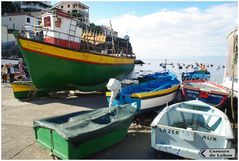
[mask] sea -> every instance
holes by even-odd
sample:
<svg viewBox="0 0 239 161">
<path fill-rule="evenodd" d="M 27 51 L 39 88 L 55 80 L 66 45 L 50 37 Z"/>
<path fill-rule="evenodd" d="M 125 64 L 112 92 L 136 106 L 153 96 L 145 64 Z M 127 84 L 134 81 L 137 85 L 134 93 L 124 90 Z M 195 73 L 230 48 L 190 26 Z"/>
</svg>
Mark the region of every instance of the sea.
<svg viewBox="0 0 239 161">
<path fill-rule="evenodd" d="M 183 60 L 167 59 L 167 64 L 172 64 L 174 65 L 167 65 L 166 68 L 168 70 L 176 74 L 179 81 L 181 81 L 181 76 L 183 72 L 187 72 L 194 71 L 194 68 L 191 68 L 191 66 L 188 68 L 185 67 L 189 65 L 190 64 L 196 66 L 196 63 L 201 64 L 205 64 L 206 67 L 210 73 L 210 81 L 218 84 L 222 84 L 223 80 L 224 72 L 225 68 L 225 64 L 224 60 L 214 61 L 200 61 L 194 60 L 196 61 L 190 60 Z M 135 65 L 135 67 L 133 71 L 128 76 L 128 78 L 136 78 L 143 75 L 150 74 L 155 72 L 159 72 L 165 70 L 164 68 L 160 66 L 161 63 L 165 63 L 165 59 L 142 59 L 142 61 L 146 64 L 140 65 Z M 182 67 L 182 69 L 179 69 L 178 64 L 177 66 L 178 62 Z"/>
</svg>

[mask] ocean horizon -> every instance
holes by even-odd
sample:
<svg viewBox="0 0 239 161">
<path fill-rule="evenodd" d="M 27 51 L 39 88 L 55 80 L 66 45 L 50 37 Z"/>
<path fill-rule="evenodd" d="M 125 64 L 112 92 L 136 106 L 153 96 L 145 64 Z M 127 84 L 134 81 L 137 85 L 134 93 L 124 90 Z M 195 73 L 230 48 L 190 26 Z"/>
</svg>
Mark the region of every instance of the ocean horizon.
<svg viewBox="0 0 239 161">
<path fill-rule="evenodd" d="M 214 60 L 200 60 L 196 59 L 192 60 L 186 59 L 187 60 L 179 59 L 167 59 L 167 63 L 173 63 L 173 65 L 167 65 L 167 67 L 166 69 L 176 74 L 179 81 L 181 81 L 181 76 L 183 72 L 189 72 L 194 70 L 195 69 L 191 68 L 186 69 L 185 67 L 190 64 L 194 65 L 195 67 L 196 63 L 196 62 L 200 64 L 201 63 L 206 65 L 206 67 L 210 73 L 210 81 L 218 84 L 222 84 L 223 80 L 224 72 L 225 68 L 222 67 L 226 64 L 225 63 L 223 59 Z M 139 76 L 156 72 L 159 72 L 164 70 L 164 68 L 160 66 L 160 63 L 164 63 L 165 61 L 165 59 L 140 59 L 146 64 L 140 65 L 135 65 L 135 67 L 131 74 L 130 74 L 128 78 L 135 78 Z M 183 69 L 179 69 L 177 63 L 178 63 L 183 66 Z M 182 65 L 184 64 L 185 66 Z"/>
</svg>

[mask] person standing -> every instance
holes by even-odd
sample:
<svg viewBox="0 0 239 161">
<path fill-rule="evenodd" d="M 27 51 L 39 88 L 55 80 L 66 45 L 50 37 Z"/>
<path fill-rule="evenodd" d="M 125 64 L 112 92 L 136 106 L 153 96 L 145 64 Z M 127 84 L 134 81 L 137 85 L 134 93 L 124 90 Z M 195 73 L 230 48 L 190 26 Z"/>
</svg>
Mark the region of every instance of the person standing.
<svg viewBox="0 0 239 161">
<path fill-rule="evenodd" d="M 2 86 L 3 87 L 7 85 L 8 69 L 7 63 L 6 65 L 5 63 L 1 70 L 3 79 Z"/>
<path fill-rule="evenodd" d="M 10 83 L 14 82 L 14 75 L 15 73 L 13 65 L 11 63 L 9 64 L 10 72 Z"/>
<path fill-rule="evenodd" d="M 1 83 L 3 80 L 3 72 L 1 70 Z M 2 64 L 1 67 L 1 69 L 5 66 Z"/>
<path fill-rule="evenodd" d="M 26 74 L 25 74 L 23 61 L 21 61 L 23 60 L 19 61 L 18 68 L 19 66 L 19 69 L 22 79 L 26 79 Z"/>
</svg>

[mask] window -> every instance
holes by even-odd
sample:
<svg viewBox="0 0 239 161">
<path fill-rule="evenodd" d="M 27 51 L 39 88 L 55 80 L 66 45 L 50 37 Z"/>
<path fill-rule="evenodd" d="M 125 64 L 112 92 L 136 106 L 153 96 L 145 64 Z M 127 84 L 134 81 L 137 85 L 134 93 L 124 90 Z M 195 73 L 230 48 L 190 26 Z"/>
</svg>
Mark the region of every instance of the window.
<svg viewBox="0 0 239 161">
<path fill-rule="evenodd" d="M 31 18 L 27 17 L 27 23 L 30 23 L 30 19 Z"/>
<path fill-rule="evenodd" d="M 63 6 L 60 7 L 63 9 Z"/>
<path fill-rule="evenodd" d="M 41 25 L 41 21 L 38 21 L 38 25 Z"/>
<path fill-rule="evenodd" d="M 50 16 L 46 16 L 48 17 L 44 17 L 44 27 L 50 27 L 51 25 L 51 20 Z"/>
<path fill-rule="evenodd" d="M 70 5 L 68 5 L 68 8 L 70 8 Z"/>
<path fill-rule="evenodd" d="M 59 28 L 61 27 L 61 17 L 60 19 L 59 16 L 55 22 L 55 26 Z"/>
<path fill-rule="evenodd" d="M 9 18 L 9 21 L 11 21 L 11 18 Z"/>
</svg>

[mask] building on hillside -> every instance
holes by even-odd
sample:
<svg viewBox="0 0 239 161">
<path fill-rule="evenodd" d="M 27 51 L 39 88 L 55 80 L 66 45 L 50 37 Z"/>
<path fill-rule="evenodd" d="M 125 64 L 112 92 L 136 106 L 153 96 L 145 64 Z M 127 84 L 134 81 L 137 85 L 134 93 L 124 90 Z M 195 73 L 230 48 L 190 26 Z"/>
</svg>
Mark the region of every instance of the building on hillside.
<svg viewBox="0 0 239 161">
<path fill-rule="evenodd" d="M 32 16 L 30 13 L 26 13 L 22 12 L 20 13 L 12 13 L 6 14 L 2 16 L 2 26 L 6 26 L 8 29 L 9 31 L 9 29 L 16 30 L 21 30 L 24 28 L 22 27 L 29 26 L 40 25 L 41 23 L 41 19 L 37 17 Z"/>
<path fill-rule="evenodd" d="M 106 35 L 110 35 L 116 37 L 118 37 L 118 33 L 119 32 L 115 31 L 109 27 L 102 25 L 101 28 Z"/>
<path fill-rule="evenodd" d="M 19 59 L 17 58 L 22 57 L 18 48 L 17 45 L 16 39 L 13 33 L 8 33 L 8 28 L 5 26 L 1 26 L 1 55 L 2 61 L 3 61 L 3 58 L 8 59 Z M 3 63 L 3 64 L 5 63 L 1 62 Z"/>
<path fill-rule="evenodd" d="M 7 32 L 8 28 L 6 26 L 2 26 L 1 29 L 1 38 L 2 50 L 5 49 L 9 49 L 15 46 L 16 46 L 16 40 L 13 34 L 8 33 L 8 30 Z"/>
<path fill-rule="evenodd" d="M 49 9 L 51 6 L 51 2 L 49 1 L 16 1 L 13 3 L 17 4 L 20 8 L 20 10 L 25 12 L 30 11 L 40 11 L 45 9 Z"/>
<path fill-rule="evenodd" d="M 74 1 L 63 1 L 65 2 L 60 2 L 52 6 L 52 8 L 55 8 L 60 9 L 67 12 L 73 16 L 76 17 L 82 22 L 88 25 L 89 25 L 89 7 L 80 2 Z"/>
</svg>

